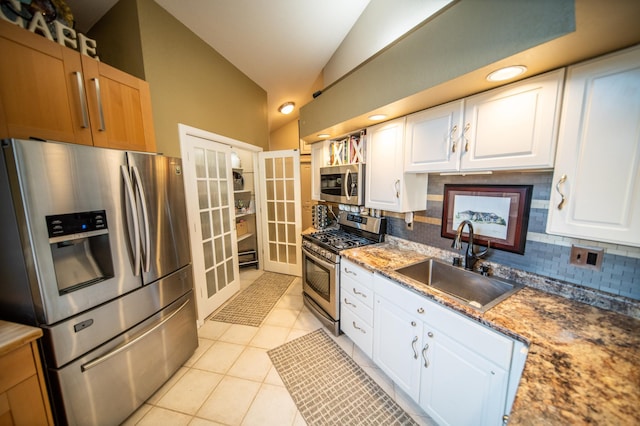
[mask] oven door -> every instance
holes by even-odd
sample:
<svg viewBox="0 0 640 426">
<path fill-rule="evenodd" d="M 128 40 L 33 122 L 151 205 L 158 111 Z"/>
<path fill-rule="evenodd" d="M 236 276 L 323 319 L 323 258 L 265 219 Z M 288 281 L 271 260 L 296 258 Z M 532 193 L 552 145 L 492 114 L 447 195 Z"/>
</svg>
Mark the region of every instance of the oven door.
<svg viewBox="0 0 640 426">
<path fill-rule="evenodd" d="M 303 292 L 308 296 L 333 319 L 337 321 L 339 317 L 338 275 L 339 271 L 338 265 L 330 262 L 324 259 L 303 247 L 302 249 L 303 259 Z"/>
</svg>

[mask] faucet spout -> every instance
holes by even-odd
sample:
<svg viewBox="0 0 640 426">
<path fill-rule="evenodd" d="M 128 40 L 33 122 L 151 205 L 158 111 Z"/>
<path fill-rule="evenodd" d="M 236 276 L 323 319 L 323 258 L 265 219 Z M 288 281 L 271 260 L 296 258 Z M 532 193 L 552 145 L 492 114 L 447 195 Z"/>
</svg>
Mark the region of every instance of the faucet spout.
<svg viewBox="0 0 640 426">
<path fill-rule="evenodd" d="M 475 253 L 474 246 L 474 232 L 472 222 L 465 220 L 460 223 L 457 229 L 456 236 L 452 244 L 452 247 L 457 250 L 462 250 L 461 237 L 465 226 L 468 226 L 468 242 L 467 249 L 465 253 L 465 257 L 464 268 L 468 270 L 472 270 L 477 260 L 488 253 L 490 246 L 488 241 L 486 249 L 478 253 Z"/>
</svg>

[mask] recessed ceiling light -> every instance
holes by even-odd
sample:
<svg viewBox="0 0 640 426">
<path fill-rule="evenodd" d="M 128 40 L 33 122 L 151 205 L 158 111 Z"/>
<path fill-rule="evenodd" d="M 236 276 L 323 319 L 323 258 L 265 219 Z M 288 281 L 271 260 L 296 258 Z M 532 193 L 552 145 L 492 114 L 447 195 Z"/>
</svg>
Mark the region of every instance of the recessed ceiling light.
<svg viewBox="0 0 640 426">
<path fill-rule="evenodd" d="M 320 134 L 318 134 L 317 137 L 324 138 L 329 138 L 330 136 L 330 134 L 322 133 Z"/>
<path fill-rule="evenodd" d="M 278 110 L 279 112 L 286 115 L 292 112 L 295 106 L 295 103 L 293 102 L 287 102 L 283 104 L 278 108 Z"/>
<path fill-rule="evenodd" d="M 378 121 L 383 119 L 387 117 L 387 115 L 383 114 L 373 114 L 368 117 L 368 119 L 374 121 Z"/>
<path fill-rule="evenodd" d="M 502 81 L 510 79 L 520 75 L 527 71 L 527 67 L 519 65 L 517 66 L 511 66 L 499 69 L 490 73 L 486 78 L 489 81 Z"/>
</svg>

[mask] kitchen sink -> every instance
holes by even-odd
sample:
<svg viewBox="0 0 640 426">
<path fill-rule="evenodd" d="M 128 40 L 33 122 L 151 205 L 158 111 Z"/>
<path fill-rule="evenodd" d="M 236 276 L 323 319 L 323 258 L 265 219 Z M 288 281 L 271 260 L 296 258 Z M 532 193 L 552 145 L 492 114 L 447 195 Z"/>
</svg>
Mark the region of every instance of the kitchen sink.
<svg viewBox="0 0 640 426">
<path fill-rule="evenodd" d="M 424 285 L 444 293 L 463 303 L 480 311 L 485 312 L 521 289 L 523 285 L 473 272 L 449 265 L 434 259 L 430 258 L 395 270 L 396 272 Z"/>
</svg>

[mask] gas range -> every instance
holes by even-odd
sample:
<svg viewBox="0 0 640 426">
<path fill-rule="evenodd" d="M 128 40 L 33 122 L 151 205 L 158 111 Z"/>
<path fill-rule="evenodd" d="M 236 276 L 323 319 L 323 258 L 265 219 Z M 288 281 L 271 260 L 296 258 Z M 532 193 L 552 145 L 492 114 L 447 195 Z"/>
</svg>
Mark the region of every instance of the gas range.
<svg viewBox="0 0 640 426">
<path fill-rule="evenodd" d="M 337 229 L 328 229 L 308 234 L 303 235 L 302 246 L 335 263 L 339 263 L 339 253 L 343 250 L 359 247 L 384 241 L 384 233 L 386 230 L 386 219 L 359 215 L 359 214 L 340 211 L 338 217 L 338 224 L 341 226 Z"/>
</svg>

